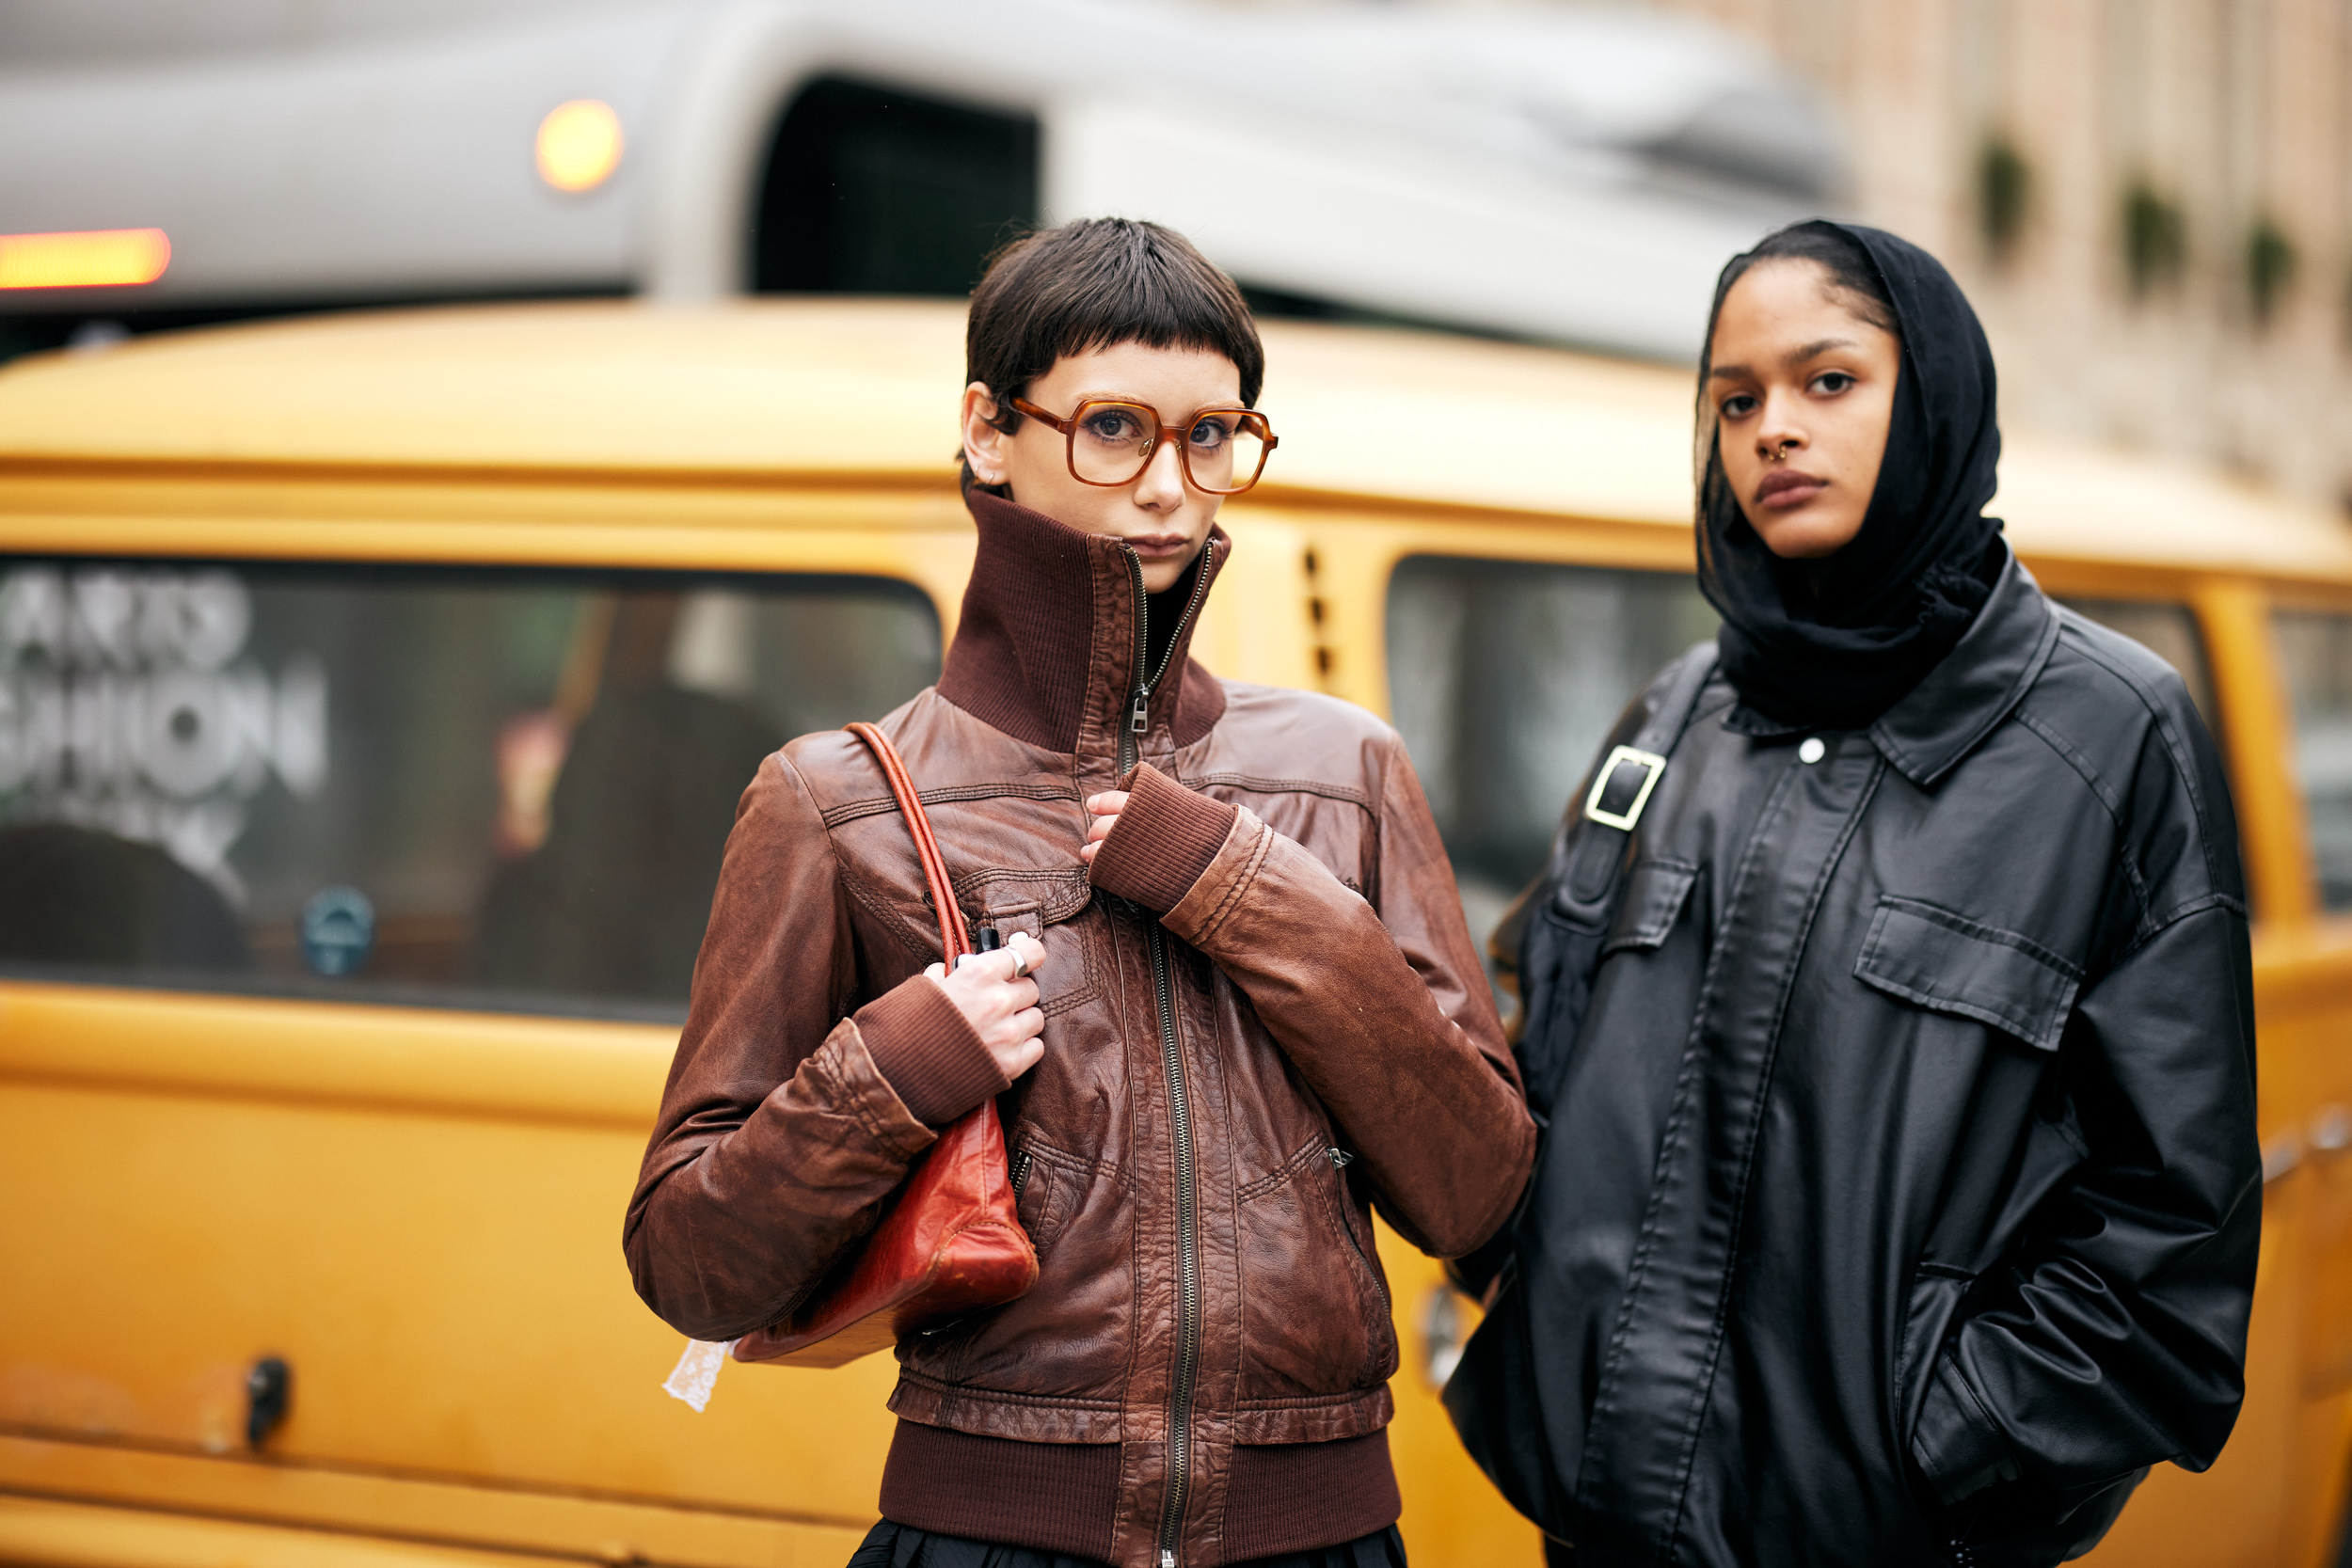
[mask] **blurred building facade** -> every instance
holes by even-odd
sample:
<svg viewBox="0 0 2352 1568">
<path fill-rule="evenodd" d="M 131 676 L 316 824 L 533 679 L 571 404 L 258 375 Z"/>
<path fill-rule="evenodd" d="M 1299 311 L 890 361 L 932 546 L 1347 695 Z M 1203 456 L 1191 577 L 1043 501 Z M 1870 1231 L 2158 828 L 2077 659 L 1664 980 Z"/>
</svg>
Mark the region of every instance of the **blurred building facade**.
<svg viewBox="0 0 2352 1568">
<path fill-rule="evenodd" d="M 2015 423 L 2213 463 L 2317 500 L 2352 503 L 2352 8 L 2344 0 L 1651 0 L 1747 35 L 1816 84 L 1845 120 L 1855 176 L 1853 210 L 1933 249 L 1962 277 L 1995 337 L 2007 416 Z"/>
<path fill-rule="evenodd" d="M 2005 418 L 2012 424 L 2211 465 L 2317 502 L 2352 508 L 2352 0 L 1629 0 L 1635 7 L 1704 20 L 1756 43 L 1818 89 L 1844 128 L 1854 178 L 1842 211 L 1920 242 L 1950 265 L 1985 318 L 2000 363 Z M 1434 0 L 1470 9 L 1581 9 L 1595 0 Z"/>
</svg>

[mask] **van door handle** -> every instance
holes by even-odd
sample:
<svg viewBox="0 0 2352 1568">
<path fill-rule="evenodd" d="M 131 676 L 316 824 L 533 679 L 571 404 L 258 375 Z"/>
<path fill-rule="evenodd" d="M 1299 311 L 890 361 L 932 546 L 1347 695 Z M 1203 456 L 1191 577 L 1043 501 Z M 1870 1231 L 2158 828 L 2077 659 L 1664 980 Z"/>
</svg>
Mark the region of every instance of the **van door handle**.
<svg viewBox="0 0 2352 1568">
<path fill-rule="evenodd" d="M 289 1363 L 278 1356 L 265 1356 L 255 1361 L 246 1374 L 247 1417 L 245 1430 L 248 1447 L 259 1451 L 271 1433 L 283 1422 L 290 1409 L 292 1374 Z"/>
</svg>

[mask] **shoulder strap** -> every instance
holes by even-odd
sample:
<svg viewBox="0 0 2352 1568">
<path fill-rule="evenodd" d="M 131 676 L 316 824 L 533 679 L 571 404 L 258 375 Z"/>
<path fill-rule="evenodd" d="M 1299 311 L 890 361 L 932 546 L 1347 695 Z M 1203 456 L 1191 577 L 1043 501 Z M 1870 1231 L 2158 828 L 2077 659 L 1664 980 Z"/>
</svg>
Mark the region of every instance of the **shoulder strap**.
<svg viewBox="0 0 2352 1568">
<path fill-rule="evenodd" d="M 1504 941 L 1518 921 L 1515 945 L 1521 1008 L 1513 1046 L 1530 1110 L 1539 1127 L 1548 1129 L 1553 1093 L 1586 1009 L 1609 917 L 1636 826 L 1695 709 L 1695 705 L 1718 661 L 1712 641 L 1695 645 L 1652 682 L 1658 700 L 1626 743 L 1614 746 L 1595 771 L 1579 810 L 1573 801 L 1544 872 L 1520 896 L 1496 940 Z M 1447 1264 L 1454 1282 L 1484 1301 L 1513 1256 L 1517 1232 L 1536 1186 L 1531 1179 L 1510 1221 L 1480 1248 Z"/>
<path fill-rule="evenodd" d="M 901 758 L 884 734 L 872 723 L 860 721 L 848 724 L 847 729 L 873 752 L 910 830 L 941 927 L 944 961 L 951 971 L 959 958 L 973 951 L 972 942 L 924 806 Z"/>
<path fill-rule="evenodd" d="M 1718 663 L 1712 640 L 1693 646 L 1675 665 L 1650 715 L 1629 743 L 1615 746 L 1596 770 L 1572 835 L 1578 841 L 1552 896 L 1561 914 L 1585 925 L 1605 918 L 1635 828 L 1693 714 L 1697 701 Z"/>
</svg>

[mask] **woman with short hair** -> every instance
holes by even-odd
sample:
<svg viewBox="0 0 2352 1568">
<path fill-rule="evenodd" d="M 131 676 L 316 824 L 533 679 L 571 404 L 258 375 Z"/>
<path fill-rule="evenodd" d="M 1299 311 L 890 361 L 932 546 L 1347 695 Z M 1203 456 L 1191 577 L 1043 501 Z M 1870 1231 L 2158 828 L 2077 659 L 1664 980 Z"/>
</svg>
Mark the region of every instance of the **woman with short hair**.
<svg viewBox="0 0 2352 1568">
<path fill-rule="evenodd" d="M 743 798 L 695 974 L 691 1008 L 626 1229 L 640 1293 L 687 1335 L 727 1340 L 784 1317 L 861 1238 L 936 1131 L 996 1096 L 1040 1277 L 1025 1296 L 898 1344 L 898 1427 L 860 1568 L 1402 1567 L 1398 1497 L 1385 1436 L 1397 1349 L 1369 1207 L 1434 1254 L 1465 1252 L 1501 1225 L 1524 1183 L 1534 1137 L 1433 821 L 1395 732 L 1337 699 L 1217 679 L 1187 656 L 1201 607 L 1232 544 L 1214 522 L 1222 499 L 1250 486 L 1275 438 L 1257 403 L 1263 352 L 1238 289 L 1180 236 L 1149 223 L 1096 219 L 1029 236 L 994 261 L 972 300 L 962 414 L 966 493 L 979 549 L 941 682 L 881 721 L 922 792 L 968 921 L 1009 940 L 946 974 L 909 834 L 868 752 L 842 732 L 802 736 L 766 762 Z"/>
</svg>

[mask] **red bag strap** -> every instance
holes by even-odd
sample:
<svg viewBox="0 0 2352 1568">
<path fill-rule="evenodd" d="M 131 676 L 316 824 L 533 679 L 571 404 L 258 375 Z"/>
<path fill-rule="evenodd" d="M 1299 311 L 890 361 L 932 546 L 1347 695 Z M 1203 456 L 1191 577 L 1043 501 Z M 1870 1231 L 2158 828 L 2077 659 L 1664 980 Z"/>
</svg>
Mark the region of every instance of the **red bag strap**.
<svg viewBox="0 0 2352 1568">
<path fill-rule="evenodd" d="M 888 739 L 874 724 L 858 721 L 846 727 L 873 752 L 911 832 L 941 927 L 944 962 L 951 972 L 959 957 L 974 951 L 962 913 L 955 898 L 944 861 L 922 801 L 901 758 Z"/>
</svg>

